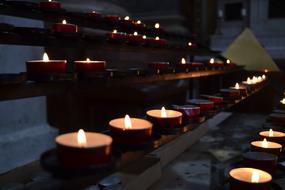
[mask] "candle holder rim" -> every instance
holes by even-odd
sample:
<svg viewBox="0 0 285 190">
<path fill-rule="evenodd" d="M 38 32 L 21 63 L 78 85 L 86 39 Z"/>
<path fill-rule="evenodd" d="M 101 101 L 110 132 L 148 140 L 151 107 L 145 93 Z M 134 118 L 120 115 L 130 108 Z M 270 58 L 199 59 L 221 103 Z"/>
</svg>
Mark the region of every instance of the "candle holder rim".
<svg viewBox="0 0 285 190">
<path fill-rule="evenodd" d="M 274 145 L 278 147 L 262 147 L 260 144 L 260 146 L 257 144 L 255 143 L 262 143 L 262 141 L 252 141 L 250 144 L 257 147 L 268 149 L 275 149 L 279 148 L 277 149 L 282 148 L 282 145 L 278 143 L 270 141 L 267 141 L 268 145 L 271 145 L 269 144 Z"/>
<path fill-rule="evenodd" d="M 263 184 L 268 183 L 272 181 L 272 177 L 271 174 L 268 173 L 268 172 L 255 168 L 245 167 L 241 167 L 239 168 L 235 168 L 231 170 L 230 169 L 229 176 L 239 181 L 246 182 L 244 183 L 257 184 Z M 265 181 L 260 182 L 256 183 L 248 181 L 247 181 L 243 179 L 238 178 L 232 175 L 233 171 L 234 172 L 238 170 L 253 170 L 251 171 L 255 170 L 267 176 L 268 178 L 270 178 Z"/>
<path fill-rule="evenodd" d="M 166 110 L 166 114 L 167 113 L 170 111 L 175 113 L 179 115 L 171 116 L 172 115 L 167 115 L 167 117 L 163 117 L 150 114 L 151 113 L 155 111 L 157 111 L 161 112 L 161 110 L 159 109 L 151 109 L 153 110 L 148 110 L 146 113 L 147 115 L 152 117 L 164 119 L 171 118 L 175 118 L 182 117 L 183 114 L 181 112 L 174 110 Z"/>
</svg>

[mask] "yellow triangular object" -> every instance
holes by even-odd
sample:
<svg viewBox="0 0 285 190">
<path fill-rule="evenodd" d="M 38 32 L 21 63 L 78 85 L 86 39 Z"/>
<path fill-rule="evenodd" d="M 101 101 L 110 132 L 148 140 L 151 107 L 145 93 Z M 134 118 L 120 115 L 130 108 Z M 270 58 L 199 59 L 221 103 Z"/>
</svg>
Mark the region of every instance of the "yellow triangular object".
<svg viewBox="0 0 285 190">
<path fill-rule="evenodd" d="M 248 28 L 246 28 L 230 45 L 222 54 L 226 58 L 231 60 L 235 63 L 239 65 L 245 65 L 245 69 L 247 70 L 258 71 L 263 71 L 266 69 L 270 71 L 279 71 L 279 69 L 269 54 L 266 50 L 260 43 L 257 39 L 252 31 Z"/>
</svg>

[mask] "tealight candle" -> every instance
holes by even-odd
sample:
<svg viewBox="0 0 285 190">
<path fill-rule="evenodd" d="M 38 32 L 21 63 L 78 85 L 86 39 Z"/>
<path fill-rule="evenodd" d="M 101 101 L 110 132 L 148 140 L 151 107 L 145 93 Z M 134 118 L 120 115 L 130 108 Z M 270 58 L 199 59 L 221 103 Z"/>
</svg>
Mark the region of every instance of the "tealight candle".
<svg viewBox="0 0 285 190">
<path fill-rule="evenodd" d="M 234 168 L 236 169 L 232 169 L 229 173 L 230 179 L 230 190 L 270 190 L 270 183 L 272 179 L 272 176 L 268 173 L 264 171 L 258 169 L 252 168 Z"/>
<path fill-rule="evenodd" d="M 160 74 L 160 71 L 168 68 L 169 66 L 169 62 L 151 62 L 153 63 L 149 63 L 148 66 L 156 71 L 157 74 Z"/>
<path fill-rule="evenodd" d="M 173 108 L 178 111 L 182 113 L 183 115 L 183 120 L 186 121 L 190 119 L 192 119 L 198 117 L 200 114 L 200 107 L 191 105 L 173 105 Z"/>
<path fill-rule="evenodd" d="M 135 31 L 133 34 L 129 34 L 128 37 L 128 38 L 130 41 L 131 42 L 140 42 L 144 41 L 143 36 L 144 35 L 137 34 L 139 33 Z"/>
<path fill-rule="evenodd" d="M 85 132 L 81 129 L 77 132 L 69 133 L 57 136 L 55 140 L 57 145 L 58 160 L 61 166 L 65 168 L 84 168 L 95 165 L 100 164 L 106 163 L 109 161 L 111 154 L 111 150 L 112 138 L 109 136 L 103 134 L 91 132 Z"/>
<path fill-rule="evenodd" d="M 214 102 L 208 100 L 200 99 L 193 99 L 189 100 L 186 102 L 196 106 L 200 107 L 201 112 L 206 111 L 212 110 L 214 107 Z"/>
<path fill-rule="evenodd" d="M 265 137 L 263 141 L 255 141 L 251 142 L 251 150 L 259 152 L 265 152 L 274 154 L 278 156 L 279 156 L 282 150 L 282 145 L 278 143 L 267 141 Z"/>
<path fill-rule="evenodd" d="M 101 71 L 105 70 L 106 64 L 106 62 L 104 61 L 93 61 L 88 58 L 86 60 L 82 61 L 75 61 L 75 71 L 79 73 L 88 73 L 92 72 Z"/>
<path fill-rule="evenodd" d="M 40 77 L 44 75 L 58 74 L 62 73 L 66 73 L 66 66 L 67 61 L 65 60 L 49 60 L 47 53 L 44 53 L 43 56 L 43 60 L 39 60 L 27 61 L 26 63 L 27 73 L 29 77 Z"/>
<path fill-rule="evenodd" d="M 276 169 L 277 165 L 278 157 L 275 155 L 270 153 L 260 152 L 254 152 L 250 151 L 244 154 L 243 155 L 243 166 L 250 167 L 263 170 L 271 174 L 273 174 Z"/>
<path fill-rule="evenodd" d="M 271 121 L 272 122 L 278 124 L 285 124 L 285 114 L 277 113 L 273 113 L 269 115 L 269 117 Z"/>
<path fill-rule="evenodd" d="M 269 141 L 278 143 L 282 145 L 285 145 L 285 133 L 277 131 L 273 131 L 271 128 L 269 131 L 263 131 L 259 133 L 259 135 L 260 137 L 268 139 Z"/>
<path fill-rule="evenodd" d="M 214 102 L 214 104 L 219 104 L 223 102 L 223 97 L 208 95 L 201 95 L 201 99 L 202 98 L 206 99 L 212 102 Z"/>
<path fill-rule="evenodd" d="M 247 96 L 247 88 L 244 87 L 239 85 L 239 83 L 236 83 L 234 87 L 230 87 L 230 89 L 234 89 L 239 91 L 241 96 L 245 96 L 243 97 Z"/>
<path fill-rule="evenodd" d="M 151 137 L 152 133 L 152 123 L 146 120 L 137 118 L 131 118 L 127 115 L 126 114 L 125 118 L 120 118 L 112 120 L 109 123 L 112 136 L 116 142 L 127 144 L 136 144 L 148 141 Z"/>
<path fill-rule="evenodd" d="M 118 32 L 117 28 L 116 30 L 115 28 L 112 32 L 108 33 L 107 34 L 108 38 L 113 41 L 117 41 L 120 42 L 125 40 L 126 38 L 126 34 L 121 32 Z"/>
<path fill-rule="evenodd" d="M 166 110 L 163 106 L 161 110 L 157 109 L 147 111 L 147 118 L 153 123 L 154 127 L 161 128 L 171 128 L 180 126 L 182 123 L 182 113 L 174 110 Z"/>
<path fill-rule="evenodd" d="M 220 89 L 220 91 L 223 97 L 232 98 L 237 99 L 241 97 L 241 91 L 239 89 L 235 89 L 235 86 L 233 89 L 232 87 L 228 89 Z"/>
<path fill-rule="evenodd" d="M 160 24 L 159 23 L 155 23 L 154 27 L 157 29 L 161 28 L 160 27 Z"/>
<path fill-rule="evenodd" d="M 181 58 L 181 61 L 179 65 L 178 63 L 178 67 L 184 69 L 185 69 L 186 72 L 189 72 L 189 69 L 191 69 L 191 65 L 193 65 L 189 62 L 188 61 L 187 63 L 185 58 Z"/>
<path fill-rule="evenodd" d="M 214 64 L 215 62 L 214 58 L 211 58 L 209 62 L 210 64 Z"/>
<path fill-rule="evenodd" d="M 63 20 L 62 23 L 57 23 L 53 24 L 53 26 L 52 27 L 54 32 L 67 33 L 74 33 L 78 32 L 78 28 L 77 25 L 67 23 L 67 21 L 65 20 Z"/>
<path fill-rule="evenodd" d="M 40 2 L 40 8 L 47 9 L 60 9 L 61 7 L 61 6 L 60 2 L 52 0 L 50 0 L 46 1 Z"/>
</svg>

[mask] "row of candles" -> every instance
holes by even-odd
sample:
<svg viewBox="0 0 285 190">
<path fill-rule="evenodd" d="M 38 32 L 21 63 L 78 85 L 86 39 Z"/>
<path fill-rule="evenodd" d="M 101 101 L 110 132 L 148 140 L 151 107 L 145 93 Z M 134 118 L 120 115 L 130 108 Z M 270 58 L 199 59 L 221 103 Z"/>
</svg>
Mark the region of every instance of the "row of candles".
<svg viewBox="0 0 285 190">
<path fill-rule="evenodd" d="M 142 42 L 154 44 L 164 45 L 166 44 L 166 40 L 162 39 L 161 40 L 159 36 L 154 37 L 156 38 L 150 37 L 145 36 L 147 35 L 140 34 L 136 31 L 133 32 L 133 34 L 128 34 L 121 32 L 120 32 L 116 29 L 115 28 L 112 32 L 108 33 L 108 38 L 111 40 L 128 40 L 132 42 Z M 60 23 L 54 23 L 52 27 L 54 32 L 74 33 L 78 32 L 78 26 L 74 24 L 69 23 L 68 24 L 66 20 L 64 20 Z M 145 25 L 139 20 L 135 21 L 131 20 L 129 16 L 125 16 L 123 19 L 119 16 L 106 16 L 106 20 L 107 19 L 111 21 L 123 21 L 128 24 L 134 24 L 135 26 L 139 26 L 144 27 Z M 40 5 L 41 8 L 50 9 L 57 9 L 61 8 L 61 4 L 57 1 L 49 0 L 50 1 L 41 2 Z M 100 14 L 94 11 L 91 12 L 86 14 L 90 17 L 94 17 L 95 18 L 99 16 L 100 16 Z M 159 22 L 154 24 L 154 29 L 157 33 L 161 31 Z M 196 45 L 189 41 L 187 45 L 191 47 Z"/>
<path fill-rule="evenodd" d="M 65 60 L 50 60 L 46 52 L 43 55 L 43 59 L 41 60 L 26 61 L 27 71 L 28 75 L 32 76 L 36 76 L 52 74 L 57 74 L 66 73 L 67 69 L 67 61 Z M 88 58 L 85 60 L 75 61 L 75 72 L 82 73 L 90 73 L 100 71 L 104 71 L 106 68 L 106 61 L 91 60 Z M 191 69 L 197 68 L 196 69 L 203 67 L 204 65 L 203 63 L 195 62 L 187 62 L 185 58 L 182 58 L 181 62 L 176 66 L 183 69 L 187 72 Z M 149 67 L 155 70 L 156 70 L 158 74 L 160 70 L 167 69 L 169 66 L 169 62 L 153 62 L 149 64 Z M 260 77 L 258 77 L 251 79 L 247 79 L 247 83 L 255 83 L 262 80 L 261 79 Z M 215 63 L 213 58 L 211 58 L 210 62 L 210 66 L 214 65 Z M 220 62 L 216 64 L 221 66 L 224 64 Z M 230 64 L 230 60 L 227 60 L 227 64 Z"/>
<path fill-rule="evenodd" d="M 277 165 L 277 161 L 280 156 L 282 151 L 285 144 L 285 133 L 280 131 L 274 130 L 270 128 L 268 131 L 262 131 L 258 133 L 261 140 L 254 141 L 250 143 L 252 152 L 247 153 L 244 157 L 245 161 L 244 164 L 248 167 L 242 168 L 237 168 L 233 169 L 229 172 L 230 178 L 231 188 L 232 190 L 243 189 L 263 190 L 267 190 L 271 189 L 270 184 L 272 180 L 272 175 L 276 169 Z M 261 80 L 258 76 L 257 78 L 247 79 L 246 83 L 251 85 Z M 279 102 L 278 108 L 285 111 L 285 97 Z M 276 118 L 271 113 L 270 117 L 274 123 L 276 121 L 280 122 L 280 119 Z M 282 120 L 283 124 L 285 123 L 285 120 Z"/>
<path fill-rule="evenodd" d="M 190 113 L 185 113 L 185 108 L 174 107 L 174 109 L 166 109 L 163 107 L 160 109 L 155 109 L 146 111 L 147 119 L 135 118 L 131 118 L 128 114 L 123 118 L 112 119 L 109 123 L 109 128 L 112 136 L 93 132 L 85 132 L 81 129 L 77 132 L 70 133 L 59 135 L 56 139 L 58 158 L 61 165 L 67 168 L 84 168 L 93 165 L 105 163 L 110 159 L 112 152 L 112 143 L 113 141 L 124 144 L 138 144 L 146 142 L 151 139 L 153 130 L 155 128 L 162 129 L 160 128 L 169 129 L 181 126 L 185 116 L 190 118 L 199 115 L 201 111 L 212 109 L 214 103 L 221 103 L 220 99 L 216 100 L 214 96 L 203 96 L 206 98 L 214 101 L 209 101 L 211 106 L 209 107 L 206 100 L 202 101 L 189 101 L 189 108 L 194 111 Z M 271 147 L 272 143 L 267 141 L 269 147 Z M 257 84 L 246 84 L 252 86 Z M 273 131 L 273 135 L 278 134 Z M 199 106 L 199 110 L 195 108 Z M 259 146 L 258 142 L 256 146 Z M 240 88 L 235 89 L 239 90 Z"/>
</svg>

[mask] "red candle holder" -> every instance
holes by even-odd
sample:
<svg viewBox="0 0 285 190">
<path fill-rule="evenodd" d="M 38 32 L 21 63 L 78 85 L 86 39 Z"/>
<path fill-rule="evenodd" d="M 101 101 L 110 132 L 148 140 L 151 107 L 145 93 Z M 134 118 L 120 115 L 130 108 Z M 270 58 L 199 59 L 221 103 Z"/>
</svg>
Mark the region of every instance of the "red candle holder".
<svg viewBox="0 0 285 190">
<path fill-rule="evenodd" d="M 144 41 L 143 36 L 144 35 L 134 34 L 129 34 L 128 33 L 127 38 L 130 42 L 143 42 Z"/>
<path fill-rule="evenodd" d="M 104 71 L 106 67 L 106 62 L 104 61 L 92 61 L 87 59 L 86 61 L 75 61 L 75 71 L 79 73 L 88 73 L 100 71 Z"/>
<path fill-rule="evenodd" d="M 183 115 L 183 120 L 186 121 L 189 119 L 192 119 L 197 117 L 200 116 L 200 107 L 191 105 L 173 105 L 173 108 L 178 111 L 182 113 Z"/>
<path fill-rule="evenodd" d="M 66 21 L 64 19 L 62 23 L 57 23 L 53 24 L 53 26 L 52 27 L 54 32 L 63 33 L 74 33 L 78 32 L 78 28 L 77 25 L 71 24 L 66 23 Z"/>
<path fill-rule="evenodd" d="M 203 111 L 208 111 L 213 109 L 214 107 L 214 102 L 208 100 L 200 99 L 190 99 L 192 100 L 188 100 L 187 103 L 200 107 L 200 110 Z"/>
<path fill-rule="evenodd" d="M 223 97 L 234 98 L 240 98 L 241 95 L 239 90 L 235 89 L 220 89 L 220 91 Z"/>
<path fill-rule="evenodd" d="M 151 62 L 153 63 L 149 63 L 148 66 L 153 69 L 157 70 L 161 70 L 166 69 L 169 67 L 169 62 Z"/>
<path fill-rule="evenodd" d="M 57 74 L 66 73 L 67 65 L 67 61 L 65 60 L 49 60 L 47 54 L 44 54 L 44 58 L 46 56 L 45 60 L 39 60 L 27 61 L 26 64 L 27 72 L 28 76 L 30 76 L 34 77 L 48 75 Z"/>
<path fill-rule="evenodd" d="M 87 138 L 86 145 L 81 145 L 75 140 L 78 139 L 78 133 L 70 133 L 61 135 L 56 138 L 57 149 L 58 159 L 61 167 L 70 169 L 73 168 L 85 168 L 96 165 L 104 164 L 110 161 L 112 147 L 111 146 L 112 142 L 112 138 L 104 134 L 87 132 L 85 133 Z"/>
<path fill-rule="evenodd" d="M 244 87 L 241 86 L 237 88 L 235 87 L 230 87 L 230 89 L 234 90 L 238 90 L 239 91 L 241 96 L 246 97 L 248 95 L 247 90 L 247 89 L 248 88 Z"/>
<path fill-rule="evenodd" d="M 117 142 L 125 144 L 138 144 L 146 142 L 150 140 L 151 139 L 152 131 L 152 123 L 146 120 L 137 118 L 128 118 L 129 120 L 130 126 L 125 126 L 127 115 L 126 118 L 120 118 L 112 120 L 109 123 L 110 129 L 113 139 Z"/>
<path fill-rule="evenodd" d="M 201 95 L 201 98 L 206 99 L 210 101 L 214 102 L 214 104 L 221 104 L 223 101 L 223 97 L 214 96 L 210 95 Z"/>
<path fill-rule="evenodd" d="M 274 123 L 283 124 L 285 124 L 285 114 L 273 113 L 269 115 L 270 120 Z"/>
<path fill-rule="evenodd" d="M 47 9 L 60 9 L 61 7 L 61 3 L 57 1 L 42 1 L 44 2 L 40 2 L 40 8 Z"/>
<path fill-rule="evenodd" d="M 126 33 L 119 32 L 116 30 L 112 31 L 114 32 L 107 33 L 107 38 L 112 41 L 116 41 L 121 42 L 125 41 L 127 38 L 127 37 Z"/>
<path fill-rule="evenodd" d="M 95 11 L 94 11 L 87 13 L 87 16 L 91 18 L 100 18 L 103 16 L 101 14 Z"/>
</svg>

